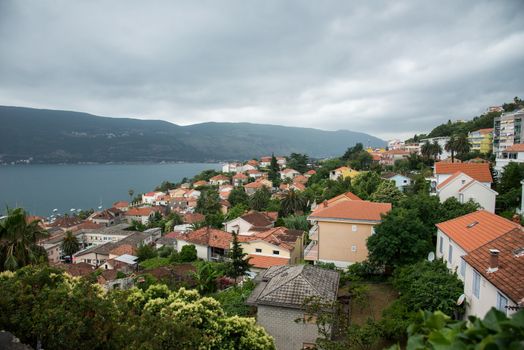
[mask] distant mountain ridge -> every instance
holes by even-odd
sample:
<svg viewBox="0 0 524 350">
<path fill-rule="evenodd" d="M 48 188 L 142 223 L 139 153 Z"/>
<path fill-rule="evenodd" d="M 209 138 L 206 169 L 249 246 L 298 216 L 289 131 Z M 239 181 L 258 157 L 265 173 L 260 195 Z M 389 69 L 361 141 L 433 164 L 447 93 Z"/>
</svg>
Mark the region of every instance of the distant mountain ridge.
<svg viewBox="0 0 524 350">
<path fill-rule="evenodd" d="M 386 145 L 383 140 L 364 133 L 344 130 L 334 131 L 326 131 L 317 129 L 246 123 L 222 123 L 212 122 L 181 126 L 165 121 L 102 117 L 79 112 L 0 106 L 0 162 L 9 162 L 32 157 L 34 163 L 123 162 L 149 162 L 172 161 L 204 162 L 209 161 L 244 160 L 269 154 L 287 155 L 293 152 L 304 153 L 317 158 L 341 155 L 348 147 L 358 142 L 375 147 Z"/>
</svg>

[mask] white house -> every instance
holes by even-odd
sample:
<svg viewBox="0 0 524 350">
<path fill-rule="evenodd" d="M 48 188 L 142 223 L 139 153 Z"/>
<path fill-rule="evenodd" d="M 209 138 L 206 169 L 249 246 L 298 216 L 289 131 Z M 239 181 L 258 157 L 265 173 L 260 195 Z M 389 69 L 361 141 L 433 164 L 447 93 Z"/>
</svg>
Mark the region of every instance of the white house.
<svg viewBox="0 0 524 350">
<path fill-rule="evenodd" d="M 189 232 L 185 234 L 176 234 L 177 250 L 180 252 L 185 245 L 194 245 L 196 249 L 198 258 L 208 261 L 217 261 L 222 260 L 226 257 L 232 241 L 232 234 L 224 231 L 208 227 L 204 227 L 198 230 Z"/>
<path fill-rule="evenodd" d="M 504 218 L 484 210 L 480 210 L 475 212 L 450 220 L 437 224 L 437 237 L 436 256 L 444 260 L 450 270 L 456 271 L 460 279 L 464 280 L 466 269 L 466 265 L 463 257 L 476 249 L 516 228 L 520 228 L 520 225 Z"/>
<path fill-rule="evenodd" d="M 230 182 L 229 178 L 227 176 L 220 174 L 210 178 L 210 184 L 215 186 L 219 186 Z"/>
<path fill-rule="evenodd" d="M 149 192 L 142 195 L 142 203 L 147 204 L 153 205 L 155 201 L 159 199 L 160 197 L 165 195 L 165 193 L 161 192 Z"/>
<path fill-rule="evenodd" d="M 521 228 L 516 228 L 468 253 L 464 258 L 465 264 L 464 292 L 467 304 L 467 315 L 473 315 L 482 318 L 493 306 L 507 315 L 515 314 L 517 307 L 524 308 L 524 234 Z"/>
<path fill-rule="evenodd" d="M 495 213 L 495 204 L 498 193 L 482 183 L 474 179 L 470 176 L 462 172 L 457 172 L 436 187 L 437 195 L 439 196 L 440 202 L 443 202 L 449 198 L 454 197 L 461 203 L 465 203 L 472 200 L 478 203 L 484 209 L 492 213 Z"/>
<path fill-rule="evenodd" d="M 496 159 L 496 164 L 494 169 L 496 170 L 498 174 L 502 173 L 505 166 L 511 162 L 524 163 L 524 144 L 515 144 L 503 150 L 497 152 Z"/>
<path fill-rule="evenodd" d="M 286 178 L 292 179 L 296 176 L 301 174 L 299 172 L 295 170 L 290 168 L 286 168 L 280 172 L 280 176 L 282 180 L 288 179 Z"/>
<path fill-rule="evenodd" d="M 395 183 L 395 185 L 399 190 L 404 191 L 407 187 L 411 185 L 412 181 L 409 177 L 401 175 L 402 174 L 392 173 L 383 173 L 381 177 L 384 179 L 392 181 L 396 182 Z"/>
<path fill-rule="evenodd" d="M 243 164 L 234 162 L 232 163 L 227 163 L 222 166 L 222 172 L 225 173 L 233 173 L 242 172 L 242 165 Z"/>
<path fill-rule="evenodd" d="M 434 180 L 437 187 L 449 178 L 458 172 L 464 173 L 488 187 L 491 188 L 491 184 L 493 181 L 489 165 L 489 163 L 458 163 L 440 162 L 436 162 L 434 168 Z"/>
<path fill-rule="evenodd" d="M 132 221 L 137 221 L 145 225 L 146 225 L 150 222 L 149 221 L 154 215 L 157 210 L 154 209 L 149 207 L 145 207 L 141 208 L 132 208 L 127 211 L 124 215 L 129 223 L 132 223 Z"/>
</svg>

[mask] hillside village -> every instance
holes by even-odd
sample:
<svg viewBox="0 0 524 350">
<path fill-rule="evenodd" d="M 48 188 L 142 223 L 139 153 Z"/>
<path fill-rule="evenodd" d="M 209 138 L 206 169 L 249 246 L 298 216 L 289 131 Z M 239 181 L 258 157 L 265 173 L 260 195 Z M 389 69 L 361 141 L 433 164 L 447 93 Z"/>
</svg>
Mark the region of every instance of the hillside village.
<svg viewBox="0 0 524 350">
<path fill-rule="evenodd" d="M 1 226 L 5 233 L 17 217 L 33 230 L 37 238 L 30 254 L 2 254 L 2 270 L 26 271 L 0 275 L 0 287 L 11 292 L 9 302 L 17 299 L 16 289 L 6 287 L 11 278 L 22 287 L 29 276 L 64 271 L 69 276 L 85 278 L 109 294 L 134 293 L 144 302 L 135 310 L 157 309 L 147 319 L 154 324 L 172 311 L 160 298 L 197 302 L 198 296 L 214 298 L 206 307 L 220 309 L 220 322 L 233 322 L 231 317 L 247 320 L 240 333 L 259 332 L 259 342 L 237 344 L 231 348 L 311 349 L 316 348 L 380 348 L 404 343 L 418 335 L 407 331 L 409 324 L 422 324 L 429 317 L 442 317 L 441 329 L 431 330 L 438 333 L 469 317 L 507 319 L 524 313 L 524 233 L 521 225 L 524 209 L 524 138 L 522 101 L 516 99 L 513 106 L 492 107 L 484 114 L 492 117 L 493 127 L 441 135 L 389 141 L 387 148 L 369 148 L 357 143 L 336 159 L 312 160 L 305 154 L 274 155 L 223 164 L 221 171 L 208 170 L 179 183 L 164 182 L 147 193 L 135 194 L 133 190 L 109 209 L 45 218 L 30 216 L 20 209 L 11 209 Z M 26 329 L 20 334 L 23 324 L 0 316 L 0 324 L 28 343 L 47 331 Z M 39 251 L 47 266 L 18 268 L 35 262 Z M 56 337 L 44 336 L 48 349 L 59 343 Z M 154 338 L 167 342 L 161 330 L 151 330 Z M 0 301 L 3 310 L 15 310 L 15 305 Z M 135 334 L 130 337 L 133 346 L 143 341 Z M 96 336 L 111 338 L 109 327 Z M 467 122 L 449 123 L 454 131 Z M 199 332 L 187 342 L 202 340 Z M 208 348 L 226 348 L 225 341 Z M 520 326 L 517 333 L 524 337 L 524 327 Z M 428 339 L 429 330 L 418 330 Z M 422 318 L 419 309 L 431 313 Z M 183 296 L 197 290 L 197 296 Z M 490 330 L 495 340 L 500 334 Z M 199 330 L 210 326 L 199 324 Z M 224 332 L 214 328 L 210 332 Z"/>
</svg>

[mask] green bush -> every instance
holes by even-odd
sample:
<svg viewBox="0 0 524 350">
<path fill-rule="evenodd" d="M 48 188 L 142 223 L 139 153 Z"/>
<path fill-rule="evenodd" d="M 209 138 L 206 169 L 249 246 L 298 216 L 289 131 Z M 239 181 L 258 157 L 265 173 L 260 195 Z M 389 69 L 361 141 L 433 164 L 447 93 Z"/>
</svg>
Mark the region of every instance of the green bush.
<svg viewBox="0 0 524 350">
<path fill-rule="evenodd" d="M 164 258 L 160 257 L 156 257 L 141 262 L 140 261 L 139 266 L 144 269 L 152 269 L 168 265 L 170 264 L 170 260 L 168 257 Z"/>
</svg>

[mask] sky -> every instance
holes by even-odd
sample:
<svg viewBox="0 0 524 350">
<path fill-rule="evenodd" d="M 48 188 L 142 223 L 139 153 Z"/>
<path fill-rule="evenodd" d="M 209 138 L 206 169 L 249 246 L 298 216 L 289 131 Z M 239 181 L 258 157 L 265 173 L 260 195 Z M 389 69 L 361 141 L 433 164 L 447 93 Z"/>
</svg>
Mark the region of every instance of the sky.
<svg viewBox="0 0 524 350">
<path fill-rule="evenodd" d="M 417 1 L 270 1 L 128 1 L 49 1 L 1 0 L 0 5 L 0 105 L 7 105 L 80 111 L 105 116 L 165 120 L 182 125 L 211 121 L 264 123 L 334 130 L 345 129 L 364 132 L 386 139 L 403 138 L 427 131 L 447 120 L 469 119 L 484 112 L 487 107 L 510 101 L 516 96 L 524 97 L 524 1 Z"/>
</svg>

